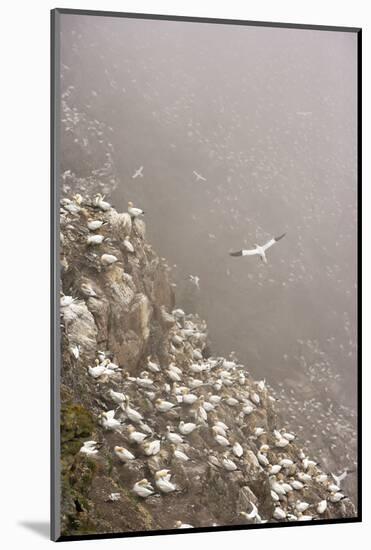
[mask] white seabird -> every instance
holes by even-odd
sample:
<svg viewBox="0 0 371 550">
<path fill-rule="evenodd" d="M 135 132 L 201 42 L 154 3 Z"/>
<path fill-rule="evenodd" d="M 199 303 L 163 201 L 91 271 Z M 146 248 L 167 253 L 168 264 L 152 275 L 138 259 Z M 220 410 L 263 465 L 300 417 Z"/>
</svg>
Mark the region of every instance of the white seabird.
<svg viewBox="0 0 371 550">
<path fill-rule="evenodd" d="M 105 224 L 107 223 L 107 222 L 100 220 L 96 220 L 90 219 L 87 224 L 89 230 L 94 231 L 100 228 Z"/>
<path fill-rule="evenodd" d="M 249 256 L 258 255 L 264 263 L 267 263 L 267 260 L 265 252 L 272 246 L 286 235 L 286 233 L 284 233 L 277 237 L 270 239 L 268 242 L 261 246 L 255 243 L 255 249 L 243 249 L 239 251 L 235 252 L 230 252 L 230 256 L 236 257 L 243 256 Z"/>
<path fill-rule="evenodd" d="M 112 400 L 119 405 L 121 405 L 126 399 L 125 395 L 124 394 L 119 392 L 115 392 L 114 390 L 110 389 L 109 392 L 109 394 Z"/>
<path fill-rule="evenodd" d="M 102 235 L 95 234 L 93 235 L 89 235 L 87 238 L 87 244 L 90 245 L 97 245 L 102 244 L 105 239 L 106 238 Z"/>
<path fill-rule="evenodd" d="M 133 488 L 133 490 L 138 496 L 142 498 L 146 498 L 154 494 L 154 490 L 153 486 L 149 483 L 147 479 L 144 478 L 136 483 L 135 484 Z"/>
<path fill-rule="evenodd" d="M 194 284 L 199 290 L 200 288 L 200 283 L 199 285 L 200 279 L 197 275 L 189 275 L 189 279 L 193 285 Z"/>
<path fill-rule="evenodd" d="M 98 450 L 96 448 L 97 443 L 94 441 L 85 441 L 79 452 L 88 456 L 93 456 L 97 454 L 98 452 Z"/>
<path fill-rule="evenodd" d="M 322 500 L 317 504 L 317 508 L 316 509 L 318 514 L 321 514 L 325 512 L 327 508 L 327 500 Z"/>
<path fill-rule="evenodd" d="M 148 442 L 144 442 L 143 447 L 144 453 L 148 456 L 153 456 L 160 452 L 161 444 L 160 440 L 155 440 Z"/>
<path fill-rule="evenodd" d="M 129 426 L 128 429 L 129 436 L 129 440 L 138 444 L 141 444 L 148 436 L 148 434 L 145 434 L 136 430 L 133 426 Z"/>
<path fill-rule="evenodd" d="M 106 266 L 110 265 L 118 261 L 118 259 L 116 256 L 109 254 L 103 254 L 101 257 L 101 263 Z"/>
<path fill-rule="evenodd" d="M 193 525 L 184 523 L 183 524 L 181 520 L 177 520 L 175 526 L 175 528 L 180 529 L 190 528 L 194 528 Z"/>
<path fill-rule="evenodd" d="M 121 425 L 120 421 L 114 418 L 115 412 L 115 410 L 109 410 L 111 411 L 103 412 L 101 415 L 101 422 L 103 427 L 107 430 L 114 430 L 119 429 Z"/>
<path fill-rule="evenodd" d="M 347 477 L 348 473 L 350 473 L 346 468 L 343 473 L 338 475 L 338 476 L 332 473 L 331 474 L 336 484 L 340 489 L 341 486 L 341 481 L 342 481 Z"/>
<path fill-rule="evenodd" d="M 196 171 L 194 169 L 193 174 L 195 175 L 196 179 L 196 181 L 207 181 L 206 178 Z"/>
<path fill-rule="evenodd" d="M 102 196 L 99 192 L 94 198 L 94 205 L 99 208 L 103 211 L 107 211 L 111 209 L 111 204 L 106 201 L 104 201 L 104 196 Z"/>
<path fill-rule="evenodd" d="M 177 405 L 162 399 L 158 398 L 155 402 L 156 409 L 160 412 L 167 412 Z"/>
<path fill-rule="evenodd" d="M 114 447 L 114 452 L 119 459 L 123 462 L 126 463 L 130 461 L 135 459 L 135 456 L 129 451 L 123 447 L 117 446 Z"/>
<path fill-rule="evenodd" d="M 134 247 L 130 241 L 128 237 L 125 237 L 123 244 L 126 250 L 131 253 L 134 253 Z"/>
<path fill-rule="evenodd" d="M 129 201 L 128 204 L 128 212 L 131 217 L 132 218 L 136 218 L 144 214 L 145 213 L 142 209 L 135 207 L 131 201 Z"/>
<path fill-rule="evenodd" d="M 187 435 L 193 432 L 197 427 L 195 423 L 190 423 L 192 422 L 186 423 L 184 421 L 180 421 L 179 426 L 179 430 L 181 434 L 186 435 Z"/>
<path fill-rule="evenodd" d="M 177 489 L 176 485 L 171 482 L 170 479 L 171 475 L 168 474 L 168 470 L 163 470 L 165 471 L 160 471 L 156 472 L 155 477 L 155 483 L 157 487 L 161 492 L 168 493 L 175 491 Z"/>
<path fill-rule="evenodd" d="M 144 167 L 142 166 L 140 166 L 134 173 L 132 176 L 132 179 L 137 179 L 135 178 L 139 177 L 143 178 L 143 171 Z"/>
</svg>

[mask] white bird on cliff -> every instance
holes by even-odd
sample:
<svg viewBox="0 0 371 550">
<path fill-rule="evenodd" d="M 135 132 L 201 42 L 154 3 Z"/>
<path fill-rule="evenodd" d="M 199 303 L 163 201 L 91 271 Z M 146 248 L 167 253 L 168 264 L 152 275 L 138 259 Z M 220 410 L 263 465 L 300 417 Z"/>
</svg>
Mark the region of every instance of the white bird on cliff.
<svg viewBox="0 0 371 550">
<path fill-rule="evenodd" d="M 122 393 L 118 392 L 113 391 L 115 390 L 110 389 L 109 392 L 109 394 L 112 400 L 119 405 L 120 405 L 126 400 L 126 396 Z"/>
<path fill-rule="evenodd" d="M 137 482 L 133 487 L 133 492 L 137 494 L 138 496 L 142 498 L 146 498 L 154 494 L 154 489 L 152 485 L 150 484 L 146 478 L 143 478 L 143 479 Z"/>
<path fill-rule="evenodd" d="M 148 436 L 149 435 L 138 431 L 136 431 L 135 427 L 130 425 L 127 429 L 129 436 L 129 440 L 137 444 L 141 444 Z"/>
<path fill-rule="evenodd" d="M 100 220 L 89 219 L 87 225 L 89 230 L 94 231 L 100 228 L 107 223 L 107 222 Z"/>
<path fill-rule="evenodd" d="M 190 460 L 190 458 L 182 451 L 178 449 L 177 448 L 174 444 L 172 444 L 172 448 L 175 459 L 176 458 L 182 462 L 186 462 Z"/>
<path fill-rule="evenodd" d="M 179 426 L 179 430 L 182 435 L 188 435 L 194 431 L 197 427 L 198 426 L 194 423 L 188 422 L 190 423 L 185 423 L 184 421 L 180 421 Z"/>
<path fill-rule="evenodd" d="M 222 460 L 223 467 L 228 471 L 233 471 L 237 470 L 237 465 L 230 459 L 226 457 L 225 456 Z"/>
<path fill-rule="evenodd" d="M 155 406 L 158 411 L 163 413 L 167 412 L 176 406 L 176 405 L 172 403 L 162 399 L 158 398 L 155 402 Z"/>
<path fill-rule="evenodd" d="M 128 204 L 128 208 L 127 210 L 131 218 L 136 218 L 140 216 L 145 214 L 145 213 L 142 209 L 135 207 L 134 208 L 133 202 L 129 201 Z"/>
<path fill-rule="evenodd" d="M 243 454 L 243 449 L 239 442 L 236 441 L 233 445 L 232 450 L 236 457 L 240 458 Z"/>
<path fill-rule="evenodd" d="M 115 412 L 115 410 L 109 410 L 111 411 L 104 412 L 100 415 L 101 423 L 103 427 L 107 430 L 115 430 L 121 427 L 121 422 L 118 420 L 114 418 Z"/>
<path fill-rule="evenodd" d="M 94 379 L 98 378 L 107 372 L 105 371 L 107 370 L 105 365 L 98 365 L 94 367 L 91 367 L 89 364 L 88 369 L 89 375 L 93 377 Z"/>
<path fill-rule="evenodd" d="M 80 288 L 82 293 L 86 296 L 89 297 L 97 297 L 97 295 L 93 288 L 88 284 L 86 283 L 82 283 Z"/>
<path fill-rule="evenodd" d="M 144 453 L 148 456 L 153 456 L 159 453 L 161 448 L 161 444 L 160 440 L 155 440 L 148 442 L 144 442 L 142 447 L 144 451 Z"/>
<path fill-rule="evenodd" d="M 62 295 L 60 299 L 60 306 L 63 307 L 68 307 L 73 304 L 76 300 L 76 299 L 71 296 L 63 295 Z"/>
<path fill-rule="evenodd" d="M 135 460 L 135 456 L 129 451 L 123 447 L 119 446 L 115 446 L 114 448 L 114 452 L 119 459 L 123 462 L 126 463 Z"/>
<path fill-rule="evenodd" d="M 175 524 L 175 528 L 178 529 L 185 529 L 194 528 L 194 526 L 190 524 L 182 523 L 182 521 L 181 520 L 177 520 Z"/>
<path fill-rule="evenodd" d="M 273 518 L 278 520 L 282 520 L 286 518 L 286 513 L 282 508 L 278 507 L 276 507 L 273 514 Z"/>
<path fill-rule="evenodd" d="M 297 511 L 299 512 L 303 512 L 307 510 L 309 508 L 310 504 L 306 502 L 301 501 L 297 501 L 295 506 Z"/>
<path fill-rule="evenodd" d="M 85 441 L 79 452 L 88 456 L 93 456 L 97 454 L 98 452 L 98 450 L 96 448 L 97 442 L 93 441 Z"/>
<path fill-rule="evenodd" d="M 130 241 L 128 237 L 125 237 L 123 244 L 126 250 L 131 253 L 134 253 L 134 247 Z"/>
<path fill-rule="evenodd" d="M 158 364 L 153 361 L 151 356 L 148 356 L 147 359 L 147 368 L 152 372 L 157 373 L 161 370 Z"/>
<path fill-rule="evenodd" d="M 317 505 L 316 509 L 318 514 L 322 514 L 326 511 L 327 507 L 327 500 L 323 499 L 325 500 L 320 501 Z"/>
<path fill-rule="evenodd" d="M 183 439 L 182 436 L 174 432 L 172 432 L 170 426 L 167 426 L 166 429 L 167 430 L 166 437 L 170 442 L 176 445 L 183 443 Z"/>
<path fill-rule="evenodd" d="M 141 166 L 136 170 L 135 171 L 133 175 L 132 174 L 132 179 L 136 179 L 138 177 L 143 178 L 143 170 L 144 168 L 145 167 Z"/>
<path fill-rule="evenodd" d="M 249 256 L 258 255 L 264 263 L 267 263 L 267 260 L 265 252 L 272 246 L 286 235 L 285 233 L 277 237 L 273 238 L 263 245 L 262 246 L 255 244 L 255 249 L 243 249 L 236 252 L 229 252 L 230 256 L 236 257 L 243 256 Z"/>
<path fill-rule="evenodd" d="M 111 254 L 103 254 L 101 257 L 101 263 L 105 266 L 111 265 L 117 262 L 118 260 L 119 259 L 115 256 Z"/>
<path fill-rule="evenodd" d="M 242 514 L 246 519 L 250 520 L 256 518 L 258 519 L 259 517 L 258 510 L 254 503 L 252 502 L 250 502 L 252 508 L 250 512 L 249 513 L 243 512 L 241 512 L 241 516 Z"/>
<path fill-rule="evenodd" d="M 122 408 L 125 412 L 129 419 L 133 422 L 141 422 L 143 419 L 143 415 L 131 407 L 130 408 L 129 402 L 129 398 L 126 398 L 126 407 L 122 406 Z"/>
<path fill-rule="evenodd" d="M 77 360 L 79 359 L 80 355 L 80 345 L 76 344 L 69 346 L 69 350 L 72 356 Z"/>
<path fill-rule="evenodd" d="M 87 244 L 90 245 L 97 245 L 102 244 L 105 239 L 106 238 L 102 235 L 94 234 L 96 235 L 89 235 L 87 238 Z"/>
<path fill-rule="evenodd" d="M 163 470 L 165 471 L 160 471 L 156 472 L 155 477 L 155 483 L 157 487 L 161 492 L 168 493 L 175 491 L 177 488 L 175 484 L 174 484 L 170 481 L 170 477 L 168 473 L 167 474 L 168 470 Z M 165 472 L 167 473 L 162 473 Z"/>
<path fill-rule="evenodd" d="M 103 211 L 108 211 L 111 207 L 110 203 L 109 203 L 103 199 L 106 198 L 99 193 L 94 197 L 93 203 L 95 206 L 99 208 Z"/>
<path fill-rule="evenodd" d="M 215 426 L 211 429 L 214 433 L 214 438 L 216 442 L 220 445 L 224 447 L 230 446 L 230 443 L 228 439 L 222 435 L 219 435 Z"/>
</svg>

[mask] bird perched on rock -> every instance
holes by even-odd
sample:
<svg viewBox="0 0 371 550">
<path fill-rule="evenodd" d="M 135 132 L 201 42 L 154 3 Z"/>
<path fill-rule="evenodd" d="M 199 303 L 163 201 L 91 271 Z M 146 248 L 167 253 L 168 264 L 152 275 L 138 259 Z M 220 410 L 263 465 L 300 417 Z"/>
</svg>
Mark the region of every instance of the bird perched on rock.
<svg viewBox="0 0 371 550">
<path fill-rule="evenodd" d="M 115 412 L 115 410 L 109 410 L 111 411 L 103 412 L 100 416 L 100 418 L 102 426 L 107 430 L 116 430 L 120 428 L 121 426 L 121 422 L 117 419 L 114 418 Z"/>
<path fill-rule="evenodd" d="M 96 219 L 96 220 L 93 219 L 89 219 L 87 225 L 89 230 L 91 231 L 95 231 L 102 227 L 103 225 L 107 224 L 107 222 L 100 220 Z"/>
<path fill-rule="evenodd" d="M 109 254 L 103 254 L 101 257 L 101 263 L 105 266 L 111 265 L 117 262 L 118 260 L 118 259 L 115 255 Z"/>
<path fill-rule="evenodd" d="M 89 235 L 87 238 L 87 244 L 90 245 L 97 245 L 102 244 L 105 239 L 106 238 L 102 235 L 94 234 L 96 235 Z"/>
<path fill-rule="evenodd" d="M 119 405 L 121 405 L 126 400 L 126 396 L 122 393 L 118 392 L 113 391 L 115 390 L 110 389 L 109 392 L 109 394 L 112 400 Z"/>
<path fill-rule="evenodd" d="M 153 456 L 159 453 L 161 448 L 161 444 L 160 440 L 156 440 L 152 441 L 144 442 L 142 447 L 144 452 L 147 456 Z"/>
<path fill-rule="evenodd" d="M 133 492 L 142 498 L 146 498 L 154 494 L 154 489 L 152 485 L 150 484 L 146 478 L 143 478 L 143 479 L 137 482 L 133 487 Z"/>
<path fill-rule="evenodd" d="M 175 484 L 174 484 L 170 481 L 171 475 L 168 474 L 168 470 L 163 470 L 165 471 L 160 471 L 156 472 L 155 477 L 155 484 L 156 486 L 161 492 L 168 493 L 175 491 L 177 488 Z"/>
<path fill-rule="evenodd" d="M 149 435 L 138 431 L 137 432 L 133 425 L 132 427 L 130 424 L 127 429 L 129 436 L 129 440 L 137 444 L 141 444 L 148 436 Z"/>
<path fill-rule="evenodd" d="M 111 204 L 104 200 L 105 197 L 99 193 L 94 197 L 93 204 L 93 205 L 103 211 L 107 211 L 111 209 Z"/>
<path fill-rule="evenodd" d="M 135 219 L 136 218 L 145 214 L 145 213 L 142 209 L 135 207 L 134 208 L 133 202 L 129 201 L 128 204 L 128 208 L 127 210 L 130 216 Z"/>
<path fill-rule="evenodd" d="M 98 450 L 96 448 L 97 443 L 94 441 L 86 441 L 80 449 L 80 451 L 79 452 L 88 456 L 93 456 L 97 454 L 98 452 Z"/>
<path fill-rule="evenodd" d="M 123 245 L 126 250 L 131 253 L 134 253 L 135 250 L 134 247 L 130 241 L 128 237 L 126 237 L 123 242 Z"/>
<path fill-rule="evenodd" d="M 135 456 L 129 451 L 123 447 L 119 446 L 114 446 L 114 451 L 116 455 L 121 461 L 125 463 L 135 460 Z"/>
</svg>

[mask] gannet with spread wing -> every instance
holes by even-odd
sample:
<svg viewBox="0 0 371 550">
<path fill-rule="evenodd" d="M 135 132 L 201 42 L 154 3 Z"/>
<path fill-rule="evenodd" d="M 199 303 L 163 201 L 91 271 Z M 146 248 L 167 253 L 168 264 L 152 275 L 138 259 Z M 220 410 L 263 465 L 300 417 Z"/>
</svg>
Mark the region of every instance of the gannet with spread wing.
<svg viewBox="0 0 371 550">
<path fill-rule="evenodd" d="M 286 235 L 285 233 L 277 237 L 270 239 L 268 242 L 261 246 L 255 243 L 255 248 L 247 250 L 248 249 L 243 249 L 239 251 L 235 252 L 230 252 L 230 255 L 235 257 L 242 256 L 249 256 L 258 255 L 264 263 L 267 263 L 267 260 L 265 252 L 272 246 Z"/>
</svg>

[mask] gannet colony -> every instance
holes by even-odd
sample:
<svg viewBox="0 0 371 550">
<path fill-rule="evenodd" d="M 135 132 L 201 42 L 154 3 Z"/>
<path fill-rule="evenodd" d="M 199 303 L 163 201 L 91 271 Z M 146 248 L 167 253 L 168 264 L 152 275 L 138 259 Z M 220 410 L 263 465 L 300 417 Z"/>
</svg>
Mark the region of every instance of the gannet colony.
<svg viewBox="0 0 371 550">
<path fill-rule="evenodd" d="M 130 201 L 126 212 L 118 213 L 101 192 L 92 196 L 65 192 L 61 201 L 60 227 L 61 277 L 60 309 L 62 350 L 61 395 L 62 535 L 120 532 L 301 521 L 314 522 L 322 519 L 354 517 L 356 509 L 341 485 L 348 472 L 326 472 L 304 447 L 301 435 L 290 430 L 276 411 L 276 399 L 265 380 L 254 380 L 235 355 L 214 356 L 212 336 L 208 334 L 206 321 L 190 311 L 185 311 L 176 305 L 169 267 L 164 259 L 158 256 L 147 239 L 143 211 Z M 270 241 L 255 253 L 265 259 L 265 249 L 274 244 L 280 237 Z M 142 166 L 134 175 L 141 177 Z"/>
</svg>

